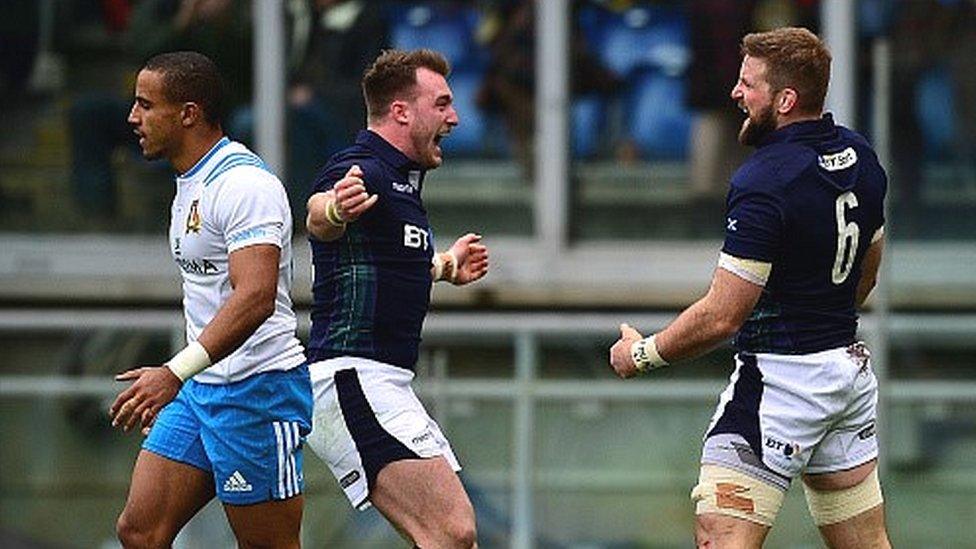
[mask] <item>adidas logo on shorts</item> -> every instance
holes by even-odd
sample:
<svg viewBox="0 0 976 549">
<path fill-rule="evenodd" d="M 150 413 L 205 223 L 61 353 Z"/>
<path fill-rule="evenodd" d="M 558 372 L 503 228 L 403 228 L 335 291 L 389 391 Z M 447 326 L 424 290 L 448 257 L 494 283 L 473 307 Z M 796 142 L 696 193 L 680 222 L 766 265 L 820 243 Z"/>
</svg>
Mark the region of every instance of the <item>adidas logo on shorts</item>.
<svg viewBox="0 0 976 549">
<path fill-rule="evenodd" d="M 235 470 L 235 471 L 225 482 L 223 488 L 224 492 L 249 492 L 253 490 L 252 485 L 246 481 L 246 480 L 240 472 Z"/>
</svg>

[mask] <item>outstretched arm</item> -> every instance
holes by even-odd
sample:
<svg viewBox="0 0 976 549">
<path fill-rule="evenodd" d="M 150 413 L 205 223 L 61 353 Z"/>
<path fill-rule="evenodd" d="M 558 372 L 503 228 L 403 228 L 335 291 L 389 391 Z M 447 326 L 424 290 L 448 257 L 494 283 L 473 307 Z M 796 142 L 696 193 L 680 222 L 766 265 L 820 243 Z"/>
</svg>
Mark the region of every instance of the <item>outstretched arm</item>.
<svg viewBox="0 0 976 549">
<path fill-rule="evenodd" d="M 347 172 L 344 177 L 335 183 L 332 189 L 312 194 L 307 203 L 306 228 L 311 236 L 322 241 L 332 241 L 342 236 L 348 223 L 356 220 L 378 201 L 378 195 L 369 195 L 363 180 L 363 173 L 358 165 L 353 165 Z"/>
</svg>

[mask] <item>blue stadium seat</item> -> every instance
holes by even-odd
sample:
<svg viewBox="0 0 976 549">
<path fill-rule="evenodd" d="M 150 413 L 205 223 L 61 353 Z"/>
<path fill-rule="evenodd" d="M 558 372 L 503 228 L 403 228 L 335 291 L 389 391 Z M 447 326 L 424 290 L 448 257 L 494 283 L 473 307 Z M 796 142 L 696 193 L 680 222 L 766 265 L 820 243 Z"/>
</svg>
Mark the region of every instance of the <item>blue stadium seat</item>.
<svg viewBox="0 0 976 549">
<path fill-rule="evenodd" d="M 574 99 L 571 109 L 571 145 L 574 158 L 590 158 L 596 155 L 599 151 L 606 115 L 606 108 L 605 99 L 598 94 L 591 94 Z"/>
<path fill-rule="evenodd" d="M 876 38 L 882 36 L 887 35 L 890 31 L 896 8 L 896 4 L 890 0 L 861 0 L 857 5 L 857 27 L 858 33 L 861 38 Z"/>
<path fill-rule="evenodd" d="M 917 121 L 921 131 L 923 139 L 925 156 L 930 159 L 940 159 L 950 155 L 956 130 L 955 125 L 956 109 L 951 77 L 945 67 L 934 67 L 924 72 L 917 83 L 915 100 Z"/>
<path fill-rule="evenodd" d="M 688 24 L 685 14 L 680 7 L 664 5 L 648 5 L 617 12 L 593 6 L 582 8 L 579 18 L 580 29 L 592 50 L 604 66 L 616 73 L 625 83 L 625 90 L 620 98 L 623 118 L 622 130 L 625 135 L 611 137 L 632 139 L 644 157 L 654 159 L 682 159 L 686 157 L 691 124 L 691 114 L 687 109 L 685 97 L 685 75 L 691 59 Z M 583 145 L 576 150 L 585 154 L 585 134 L 573 139 Z"/>
<path fill-rule="evenodd" d="M 662 160 L 679 160 L 687 157 L 692 117 L 686 106 L 686 85 L 684 79 L 664 74 L 658 71 L 647 71 L 630 79 L 628 96 L 625 100 L 625 110 L 628 114 L 626 119 L 627 131 L 636 144 L 644 157 Z"/>
<path fill-rule="evenodd" d="M 473 38 L 481 16 L 478 11 L 469 7 L 458 6 L 448 2 L 404 2 L 390 7 L 388 13 L 391 31 L 391 45 L 396 48 L 405 50 L 423 48 L 430 48 L 442 53 L 456 71 L 483 69 L 487 58 L 487 52 L 480 48 Z"/>
<path fill-rule="evenodd" d="M 673 76 L 683 74 L 690 62 L 690 54 L 687 19 L 680 9 L 667 6 L 640 6 L 618 13 L 595 7 L 588 7 L 581 10 L 579 22 L 583 34 L 594 52 L 605 66 L 623 78 L 628 78 L 636 71 L 654 68 Z"/>
</svg>

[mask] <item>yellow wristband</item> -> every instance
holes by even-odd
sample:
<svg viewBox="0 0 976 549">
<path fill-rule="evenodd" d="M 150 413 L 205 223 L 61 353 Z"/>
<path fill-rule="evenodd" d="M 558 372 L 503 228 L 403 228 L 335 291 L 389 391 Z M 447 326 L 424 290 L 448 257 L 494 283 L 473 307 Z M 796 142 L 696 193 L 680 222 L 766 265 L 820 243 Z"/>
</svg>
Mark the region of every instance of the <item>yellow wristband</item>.
<svg viewBox="0 0 976 549">
<path fill-rule="evenodd" d="M 346 227 L 346 222 L 340 216 L 334 199 L 327 202 L 325 210 L 325 217 L 327 222 L 334 227 Z"/>
<path fill-rule="evenodd" d="M 185 381 L 211 365 L 211 359 L 206 349 L 199 342 L 194 341 L 175 355 L 168 361 L 164 363 L 181 381 Z"/>
<path fill-rule="evenodd" d="M 631 354 L 638 372 L 643 373 L 669 364 L 663 359 L 658 351 L 655 340 L 655 334 L 647 338 L 634 342 L 631 347 Z"/>
</svg>

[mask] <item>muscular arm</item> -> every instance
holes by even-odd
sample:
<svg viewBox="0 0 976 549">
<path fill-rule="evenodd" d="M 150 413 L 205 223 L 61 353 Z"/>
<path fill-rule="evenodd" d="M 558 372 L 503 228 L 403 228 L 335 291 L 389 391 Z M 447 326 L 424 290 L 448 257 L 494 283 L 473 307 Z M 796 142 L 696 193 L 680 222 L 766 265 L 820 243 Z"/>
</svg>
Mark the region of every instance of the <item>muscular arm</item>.
<svg viewBox="0 0 976 549">
<path fill-rule="evenodd" d="M 342 178 L 335 183 L 332 189 L 315 193 L 309 199 L 307 203 L 308 214 L 306 220 L 306 228 L 311 236 L 321 241 L 331 241 L 343 236 L 347 223 L 355 221 L 377 202 L 378 195 L 369 195 L 363 180 L 364 173 L 357 165 L 353 165 Z"/>
<path fill-rule="evenodd" d="M 762 292 L 762 286 L 744 279 L 719 266 L 715 271 L 711 285 L 707 294 L 682 312 L 671 324 L 654 336 L 654 343 L 661 358 L 669 363 L 696 357 L 713 349 L 732 336 L 743 324 L 755 306 Z M 610 349 L 610 362 L 619 377 L 627 378 L 636 375 L 638 371 L 631 353 L 632 345 L 644 337 L 628 325 L 621 325 L 621 337 Z"/>
<path fill-rule="evenodd" d="M 862 272 L 856 290 L 855 302 L 857 307 L 861 307 L 875 286 L 877 281 L 878 273 L 883 253 L 884 243 L 884 239 L 880 238 L 872 243 L 867 250 L 862 265 Z"/>
<path fill-rule="evenodd" d="M 265 320 L 273 314 L 275 307 L 280 249 L 273 244 L 255 244 L 231 252 L 229 256 L 229 277 L 233 290 L 230 297 L 204 329 L 196 341 L 205 351 L 210 363 L 215 363 L 233 352 L 252 335 Z M 115 376 L 117 381 L 133 381 L 134 383 L 118 395 L 110 408 L 113 426 L 120 426 L 127 431 L 141 423 L 145 434 L 161 408 L 175 397 L 181 385 L 180 378 L 167 367 L 142 367 Z"/>
<path fill-rule="evenodd" d="M 670 362 L 693 358 L 708 352 L 733 336 L 746 320 L 756 304 L 762 292 L 762 287 L 746 280 L 722 268 L 716 268 L 708 293 L 681 313 L 670 325 L 656 335 L 655 340 L 662 358 Z"/>
<path fill-rule="evenodd" d="M 277 292 L 278 270 L 281 249 L 268 243 L 244 247 L 229 254 L 229 277 L 233 290 L 230 297 L 204 329 L 197 340 L 207 351 L 213 364 L 230 354 L 252 335 L 263 322 L 273 314 Z"/>
</svg>

